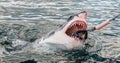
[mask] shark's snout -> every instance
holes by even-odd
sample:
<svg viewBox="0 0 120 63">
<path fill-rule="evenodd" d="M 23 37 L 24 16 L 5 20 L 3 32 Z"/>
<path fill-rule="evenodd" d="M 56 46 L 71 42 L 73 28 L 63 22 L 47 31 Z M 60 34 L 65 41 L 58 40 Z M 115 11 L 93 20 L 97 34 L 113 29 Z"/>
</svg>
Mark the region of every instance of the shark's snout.
<svg viewBox="0 0 120 63">
<path fill-rule="evenodd" d="M 86 11 L 82 11 L 81 13 L 88 13 Z"/>
<path fill-rule="evenodd" d="M 85 11 L 82 12 L 78 14 L 79 18 L 84 19 L 86 20 L 87 16 L 87 12 Z"/>
</svg>

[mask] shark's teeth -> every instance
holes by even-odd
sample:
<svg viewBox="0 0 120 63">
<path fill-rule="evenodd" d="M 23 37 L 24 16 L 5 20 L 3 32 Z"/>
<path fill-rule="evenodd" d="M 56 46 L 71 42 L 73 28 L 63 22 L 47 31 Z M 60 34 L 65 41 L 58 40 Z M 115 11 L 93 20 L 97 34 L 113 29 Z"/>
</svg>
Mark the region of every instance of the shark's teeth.
<svg viewBox="0 0 120 63">
<path fill-rule="evenodd" d="M 82 25 L 80 24 L 79 24 L 80 26 Z"/>
<path fill-rule="evenodd" d="M 78 29 L 79 27 L 79 29 L 83 27 L 83 24 L 81 23 L 74 23 L 70 25 L 69 28 L 71 28 L 71 27 L 79 25 Z"/>
<path fill-rule="evenodd" d="M 75 26 L 76 26 L 76 24 L 72 25 Z"/>
</svg>

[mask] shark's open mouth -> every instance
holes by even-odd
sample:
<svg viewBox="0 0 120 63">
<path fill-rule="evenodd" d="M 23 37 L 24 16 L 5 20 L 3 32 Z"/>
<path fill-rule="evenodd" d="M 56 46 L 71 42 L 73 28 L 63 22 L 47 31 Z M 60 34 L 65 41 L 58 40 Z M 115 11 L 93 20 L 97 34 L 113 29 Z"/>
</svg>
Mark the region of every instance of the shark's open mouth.
<svg viewBox="0 0 120 63">
<path fill-rule="evenodd" d="M 78 31 L 79 30 L 86 30 L 87 26 L 85 22 L 83 21 L 78 20 L 73 22 L 72 22 L 67 29 L 65 33 L 69 36 L 75 38 L 79 38 L 77 37 L 76 37 L 72 35 L 73 33 Z M 82 36 L 82 33 L 79 33 L 80 36 Z"/>
</svg>

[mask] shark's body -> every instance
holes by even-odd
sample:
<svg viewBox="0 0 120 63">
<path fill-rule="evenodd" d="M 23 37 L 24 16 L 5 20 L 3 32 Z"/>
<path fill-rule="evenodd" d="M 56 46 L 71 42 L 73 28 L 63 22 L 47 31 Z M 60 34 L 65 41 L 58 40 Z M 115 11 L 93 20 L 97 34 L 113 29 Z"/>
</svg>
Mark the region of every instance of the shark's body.
<svg viewBox="0 0 120 63">
<path fill-rule="evenodd" d="M 81 40 L 78 38 L 74 36 L 72 36 L 72 32 L 73 33 L 79 30 L 86 30 L 87 26 L 86 22 L 87 12 L 84 11 L 76 15 L 72 16 L 70 16 L 69 20 L 68 18 L 68 22 L 64 27 L 63 25 L 61 29 L 61 26 L 59 30 L 52 31 L 51 33 L 50 33 L 45 37 L 43 37 L 39 43 L 40 44 L 45 44 L 50 46 L 53 47 L 61 49 L 70 49 L 83 47 L 83 45 L 85 42 L 85 40 Z M 81 33 L 79 35 L 84 38 L 85 35 Z"/>
</svg>

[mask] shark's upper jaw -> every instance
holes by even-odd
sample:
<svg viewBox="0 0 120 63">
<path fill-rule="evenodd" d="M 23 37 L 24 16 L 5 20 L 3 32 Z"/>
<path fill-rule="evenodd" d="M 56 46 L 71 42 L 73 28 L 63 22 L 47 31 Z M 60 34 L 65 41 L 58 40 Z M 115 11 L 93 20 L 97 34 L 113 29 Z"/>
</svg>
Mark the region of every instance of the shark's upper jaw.
<svg viewBox="0 0 120 63">
<path fill-rule="evenodd" d="M 76 16 L 73 20 L 72 19 L 70 23 L 68 23 L 68 26 L 67 24 L 65 32 L 69 37 L 73 38 L 78 41 L 78 40 L 81 41 L 79 38 L 72 36 L 73 33 L 78 31 L 79 30 L 86 30 L 87 26 L 86 22 L 87 12 L 83 11 L 85 12 L 82 12 Z M 79 33 L 80 36 L 84 35 L 80 33 Z"/>
</svg>

